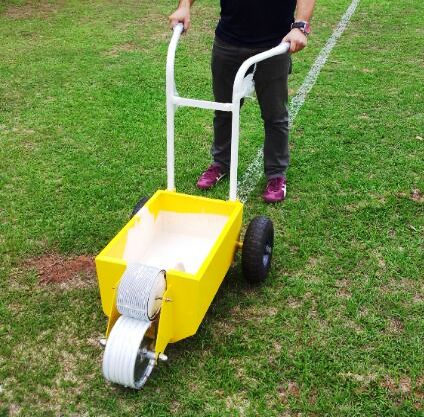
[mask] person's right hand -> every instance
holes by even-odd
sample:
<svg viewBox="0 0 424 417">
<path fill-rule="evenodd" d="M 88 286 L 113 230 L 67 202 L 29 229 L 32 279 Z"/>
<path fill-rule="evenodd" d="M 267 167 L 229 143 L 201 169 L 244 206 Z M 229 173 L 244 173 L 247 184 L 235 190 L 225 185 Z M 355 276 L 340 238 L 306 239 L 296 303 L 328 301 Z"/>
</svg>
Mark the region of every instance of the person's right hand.
<svg viewBox="0 0 424 417">
<path fill-rule="evenodd" d="M 180 6 L 174 13 L 169 16 L 169 22 L 171 29 L 176 25 L 181 22 L 184 26 L 184 31 L 188 30 L 190 26 L 190 7 L 188 6 Z"/>
<path fill-rule="evenodd" d="M 300 29 L 296 28 L 290 31 L 283 39 L 284 42 L 290 42 L 290 51 L 291 53 L 295 53 L 301 50 L 306 47 L 307 43 L 307 37 Z"/>
</svg>

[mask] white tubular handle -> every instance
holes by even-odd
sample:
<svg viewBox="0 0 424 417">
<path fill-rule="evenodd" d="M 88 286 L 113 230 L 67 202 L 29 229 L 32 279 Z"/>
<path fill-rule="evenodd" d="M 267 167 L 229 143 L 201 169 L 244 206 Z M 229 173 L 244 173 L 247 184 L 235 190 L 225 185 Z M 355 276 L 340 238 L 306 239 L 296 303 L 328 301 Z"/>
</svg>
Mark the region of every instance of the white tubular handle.
<svg viewBox="0 0 424 417">
<path fill-rule="evenodd" d="M 166 92 L 167 114 L 167 189 L 170 191 L 175 191 L 175 161 L 174 138 L 174 121 L 175 111 L 177 106 L 184 106 L 226 111 L 232 111 L 231 163 L 230 166 L 230 187 L 229 200 L 234 202 L 237 198 L 237 178 L 240 123 L 240 101 L 243 97 L 244 90 L 243 83 L 246 73 L 252 65 L 277 55 L 287 53 L 290 47 L 290 43 L 284 42 L 271 49 L 251 57 L 244 62 L 239 69 L 234 80 L 233 89 L 232 103 L 219 103 L 178 97 L 175 86 L 174 69 L 176 48 L 179 40 L 184 28 L 182 23 L 178 23 L 173 29 L 173 34 L 168 49 L 166 68 Z"/>
<path fill-rule="evenodd" d="M 284 42 L 271 49 L 253 56 L 246 60 L 239 69 L 236 75 L 233 86 L 233 94 L 232 101 L 233 105 L 232 120 L 231 154 L 230 173 L 230 191 L 229 200 L 234 202 L 237 198 L 237 181 L 238 159 L 239 138 L 240 124 L 240 100 L 243 98 L 242 93 L 242 86 L 244 77 L 251 66 L 257 63 L 277 55 L 284 54 L 288 52 L 290 48 L 290 43 Z"/>
<path fill-rule="evenodd" d="M 183 24 L 179 23 L 173 28 L 173 34 L 168 48 L 166 68 L 166 91 L 167 113 L 167 189 L 170 191 L 175 191 L 175 174 L 174 172 L 175 168 L 174 133 L 174 124 L 175 106 L 173 102 L 173 98 L 176 94 L 174 72 L 175 55 L 178 42 L 184 28 Z"/>
</svg>

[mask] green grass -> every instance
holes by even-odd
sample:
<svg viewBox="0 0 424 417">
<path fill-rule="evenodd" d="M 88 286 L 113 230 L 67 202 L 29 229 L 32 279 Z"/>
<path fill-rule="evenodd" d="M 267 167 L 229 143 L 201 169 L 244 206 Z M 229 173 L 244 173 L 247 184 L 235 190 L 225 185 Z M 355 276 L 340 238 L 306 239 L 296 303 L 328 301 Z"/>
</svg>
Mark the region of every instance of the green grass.
<svg viewBox="0 0 424 417">
<path fill-rule="evenodd" d="M 164 66 L 169 35 L 165 19 L 176 3 L 172 1 L 27 2 L 3 1 L 0 6 L 0 391 L 0 415 L 181 416 L 322 416 L 416 416 L 424 414 L 424 290 L 423 271 L 424 205 L 419 193 L 424 191 L 423 30 L 424 5 L 420 0 L 362 1 L 347 30 L 338 43 L 295 122 L 291 137 L 292 151 L 288 199 L 283 205 L 265 206 L 260 197 L 263 181 L 258 184 L 246 205 L 245 223 L 256 214 L 267 214 L 273 219 L 277 233 L 272 273 L 264 286 L 252 290 L 242 280 L 238 257 L 196 336 L 168 347 L 169 362 L 158 367 L 141 393 L 106 384 L 101 375 L 101 350 L 96 341 L 106 329 L 95 279 L 87 285 L 40 285 L 34 271 L 23 266 L 24 260 L 53 251 L 66 256 L 98 253 L 122 226 L 137 199 L 166 186 Z M 180 46 L 177 57 L 177 85 L 181 95 L 211 98 L 209 57 L 218 10 L 218 1 L 204 0 L 195 3 L 192 29 Z M 177 113 L 177 188 L 195 195 L 195 178 L 209 161 L 211 113 L 184 109 Z M 290 84 L 293 95 L 351 0 L 321 0 L 317 6 L 309 47 L 295 58 Z M 249 101 L 242 111 L 241 174 L 263 143 L 258 105 Z M 212 197 L 226 198 L 226 182 L 210 193 Z"/>
</svg>

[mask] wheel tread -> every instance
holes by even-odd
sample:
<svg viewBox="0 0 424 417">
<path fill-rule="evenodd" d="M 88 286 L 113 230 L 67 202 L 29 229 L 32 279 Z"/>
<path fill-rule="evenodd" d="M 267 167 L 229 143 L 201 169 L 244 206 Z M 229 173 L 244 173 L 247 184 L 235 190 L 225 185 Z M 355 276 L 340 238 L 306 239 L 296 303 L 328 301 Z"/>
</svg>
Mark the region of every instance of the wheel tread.
<svg viewBox="0 0 424 417">
<path fill-rule="evenodd" d="M 264 248 L 267 243 L 273 246 L 274 230 L 272 222 L 268 217 L 262 216 L 258 216 L 251 221 L 246 232 L 243 245 L 242 258 L 242 266 L 244 275 L 247 281 L 254 283 L 259 283 L 265 280 L 270 268 L 272 253 L 267 266 L 264 266 L 263 261 Z"/>
</svg>

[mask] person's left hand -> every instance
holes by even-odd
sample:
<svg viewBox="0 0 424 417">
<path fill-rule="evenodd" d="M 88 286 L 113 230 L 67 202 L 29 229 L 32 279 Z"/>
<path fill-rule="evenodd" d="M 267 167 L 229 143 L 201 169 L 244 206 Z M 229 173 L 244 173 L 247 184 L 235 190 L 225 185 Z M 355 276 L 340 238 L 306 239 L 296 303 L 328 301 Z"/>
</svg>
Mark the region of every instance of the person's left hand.
<svg viewBox="0 0 424 417">
<path fill-rule="evenodd" d="M 300 29 L 296 28 L 290 31 L 283 39 L 284 42 L 290 42 L 290 51 L 291 53 L 295 53 L 303 49 L 307 44 L 307 37 Z"/>
</svg>

